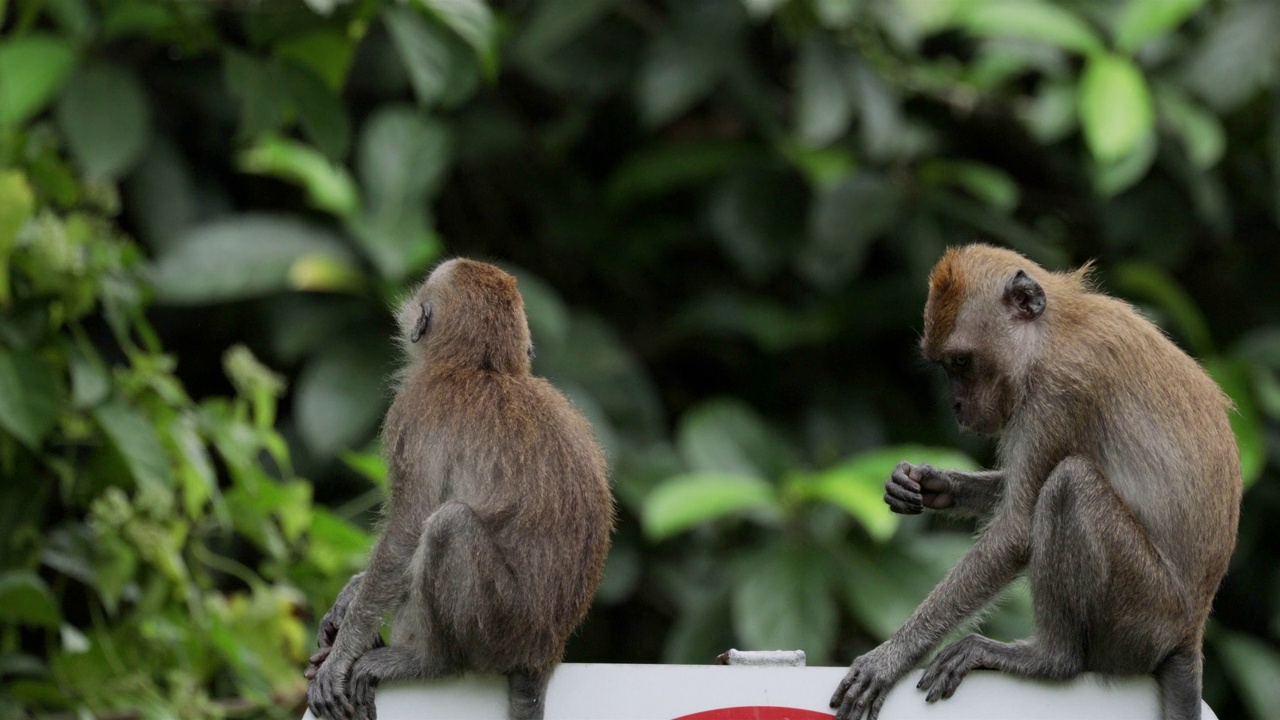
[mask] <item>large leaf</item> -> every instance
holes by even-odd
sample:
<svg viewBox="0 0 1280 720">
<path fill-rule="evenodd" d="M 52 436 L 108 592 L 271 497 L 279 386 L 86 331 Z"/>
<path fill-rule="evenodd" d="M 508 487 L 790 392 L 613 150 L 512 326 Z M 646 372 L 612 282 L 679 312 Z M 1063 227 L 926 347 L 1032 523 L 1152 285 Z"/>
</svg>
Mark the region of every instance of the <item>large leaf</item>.
<svg viewBox="0 0 1280 720">
<path fill-rule="evenodd" d="M 0 42 L 0 110 L 0 127 L 20 124 L 41 111 L 57 94 L 71 73 L 75 60 L 75 53 L 71 46 L 61 40 L 42 34 L 29 34 Z"/>
<path fill-rule="evenodd" d="M 809 212 L 809 238 L 798 259 L 800 273 L 817 286 L 829 289 L 843 284 L 860 271 L 872 241 L 890 228 L 898 218 L 899 198 L 896 190 L 886 179 L 874 174 L 866 172 L 853 175 L 840 184 L 813 197 Z"/>
<path fill-rule="evenodd" d="M 149 109 L 145 92 L 133 74 L 117 66 L 101 62 L 81 66 L 67 85 L 57 104 L 56 112 L 59 125 L 66 137 L 69 149 L 79 165 L 89 176 L 113 179 L 126 174 L 136 163 L 148 143 L 150 132 Z"/>
<path fill-rule="evenodd" d="M 786 546 L 769 548 L 752 557 L 745 558 L 739 567 L 741 571 L 733 592 L 731 606 L 735 633 L 747 647 L 764 650 L 785 649 L 805 650 L 808 662 L 817 665 L 827 664 L 835 644 L 838 614 L 829 579 L 833 574 L 825 555 L 810 548 Z"/>
<path fill-rule="evenodd" d="M 28 352 L 0 349 L 0 426 L 32 450 L 37 451 L 43 438 L 52 427 L 56 419 L 59 399 L 58 377 L 53 366 L 39 356 Z"/>
<path fill-rule="evenodd" d="M 942 468 L 967 470 L 976 468 L 976 464 L 964 454 L 951 450 L 912 445 L 903 445 L 882 448 L 857 455 L 849 460 L 818 473 L 793 477 L 787 482 L 787 491 L 802 498 L 826 501 L 840 507 L 858 520 L 872 537 L 882 541 L 888 539 L 898 527 L 901 518 L 889 510 L 883 499 L 886 483 L 894 467 L 901 461 L 930 464 Z"/>
<path fill-rule="evenodd" d="M 279 62 L 272 60 L 263 60 L 238 50 L 226 49 L 223 57 L 224 79 L 228 90 L 239 102 L 240 112 L 239 130 L 241 137 L 253 137 L 262 132 L 279 130 L 294 110 L 288 94 L 281 91 L 284 81 Z"/>
<path fill-rule="evenodd" d="M 723 398 L 706 401 L 686 412 L 681 418 L 677 432 L 677 444 L 681 454 L 691 469 L 702 472 L 731 474 L 764 478 L 775 477 L 790 467 L 788 448 L 773 429 L 769 427 L 755 410 L 739 399 Z"/>
<path fill-rule="evenodd" d="M 640 68 L 636 89 L 636 104 L 645 125 L 651 128 L 665 124 L 686 112 L 707 96 L 720 80 L 741 51 L 737 41 L 745 18 L 741 5 L 734 3 L 707 2 L 678 5 L 668 29 L 651 42 Z"/>
<path fill-rule="evenodd" d="M 0 575 L 0 621 L 52 628 L 57 628 L 61 621 L 61 615 L 52 593 L 46 584 L 36 574 L 26 571 L 10 571 Z"/>
<path fill-rule="evenodd" d="M 1187 85 L 1217 111 L 1226 112 L 1234 109 L 1276 78 L 1277 64 L 1280 59 L 1280 43 L 1274 42 L 1280 31 L 1280 4 L 1269 0 L 1251 0 L 1226 5 L 1196 49 L 1186 57 L 1183 66 Z"/>
<path fill-rule="evenodd" d="M 820 35 L 812 34 L 801 46 L 793 83 L 795 87 L 794 111 L 796 132 L 802 142 L 810 146 L 826 146 L 845 133 L 853 116 L 854 102 L 846 77 L 845 55 Z"/>
<path fill-rule="evenodd" d="M 1131 152 L 1152 132 L 1154 121 L 1153 103 L 1147 84 L 1140 70 L 1129 59 L 1113 54 L 1099 53 L 1089 59 L 1081 76 L 1079 90 L 1079 113 L 1085 140 L 1095 158 L 1103 162 L 1112 162 Z"/>
<path fill-rule="evenodd" d="M 353 265 L 354 259 L 342 241 L 328 230 L 288 216 L 260 214 L 245 214 L 201 225 L 185 233 L 183 238 L 165 250 L 156 263 L 154 278 L 160 301 L 178 304 L 195 304 L 248 298 L 298 287 L 303 280 L 313 282 L 317 264 L 332 264 L 341 269 Z M 337 279 L 344 282 L 351 276 L 338 272 Z"/>
<path fill-rule="evenodd" d="M 1176 133 L 1183 145 L 1192 164 L 1199 170 L 1209 169 L 1221 159 L 1226 147 L 1226 133 L 1217 116 L 1200 106 L 1175 88 L 1168 86 L 1159 89 L 1155 97 L 1161 119 Z"/>
<path fill-rule="evenodd" d="M 169 459 L 149 418 L 137 408 L 117 398 L 94 408 L 93 413 L 99 427 L 122 458 L 138 485 L 162 487 L 170 485 L 171 471 Z"/>
<path fill-rule="evenodd" d="M 346 109 L 336 92 L 310 70 L 291 63 L 283 63 L 281 74 L 290 97 L 297 111 L 298 122 L 306 137 L 331 158 L 340 159 L 347 155 L 351 138 L 351 124 Z"/>
<path fill-rule="evenodd" d="M 696 526 L 729 515 L 751 512 L 766 518 L 776 517 L 781 511 L 774 486 L 756 477 L 716 473 L 695 473 L 671 478 L 654 489 L 645 499 L 641 519 L 646 535 L 655 540 L 665 539 Z"/>
<path fill-rule="evenodd" d="M 498 64 L 494 15 L 484 0 L 415 0 L 423 9 L 462 38 L 474 51 L 487 76 L 493 77 L 496 73 Z"/>
<path fill-rule="evenodd" d="M 443 98 L 449 83 L 449 75 L 454 69 L 453 60 L 444 33 L 444 29 L 430 19 L 406 7 L 388 6 L 383 12 L 385 23 L 408 75 L 418 101 L 425 106 L 434 106 Z"/>
<path fill-rule="evenodd" d="M 335 341 L 308 363 L 298 377 L 294 397 L 294 416 L 303 439 L 312 451 L 323 457 L 333 457 L 353 448 L 362 447 L 371 439 L 388 404 L 385 379 L 392 370 L 392 346 L 390 337 L 383 339 L 372 333 L 347 332 L 345 341 Z"/>
<path fill-rule="evenodd" d="M 1077 52 L 1088 53 L 1099 51 L 1103 47 L 1101 39 L 1080 17 L 1063 7 L 1039 0 L 986 0 L 974 3 L 967 11 L 958 13 L 957 23 L 963 28 L 974 34 L 983 36 L 1016 38 L 1041 42 Z"/>
<path fill-rule="evenodd" d="M 1115 42 L 1118 49 L 1132 53 L 1148 41 L 1175 28 L 1204 4 L 1204 0 L 1128 0 L 1121 13 L 1115 31 Z"/>
<path fill-rule="evenodd" d="M 429 231 L 425 213 L 429 197 L 435 193 L 450 163 L 453 141 L 444 125 L 424 118 L 409 108 L 392 106 L 381 110 L 369 120 L 361 136 L 357 154 L 357 170 L 365 188 L 368 216 L 358 227 L 356 235 L 385 278 L 397 281 L 432 258 L 439 249 L 438 242 Z"/>
</svg>

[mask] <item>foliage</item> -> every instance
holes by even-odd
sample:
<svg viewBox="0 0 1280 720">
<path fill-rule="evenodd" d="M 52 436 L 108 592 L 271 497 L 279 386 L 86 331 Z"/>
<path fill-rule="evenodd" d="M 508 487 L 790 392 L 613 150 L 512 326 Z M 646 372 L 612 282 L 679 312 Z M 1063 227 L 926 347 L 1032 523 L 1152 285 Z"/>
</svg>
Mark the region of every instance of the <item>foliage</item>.
<svg viewBox="0 0 1280 720">
<path fill-rule="evenodd" d="M 805 647 L 812 663 L 845 662 L 893 630 L 965 547 L 967 527 L 891 516 L 878 499 L 885 472 L 899 459 L 961 465 L 992 460 L 988 444 L 956 433 L 935 378 L 912 364 L 927 271 L 946 245 L 976 237 L 1010 246 L 1055 269 L 1098 257 L 1100 285 L 1135 302 L 1210 369 L 1230 396 L 1248 484 L 1239 547 L 1208 638 L 1206 696 L 1221 716 L 1262 716 L 1274 705 L 1264 671 L 1280 662 L 1280 574 L 1264 530 L 1280 515 L 1280 327 L 1276 227 L 1280 220 L 1280 105 L 1276 101 L 1280 7 L 1268 0 L 1127 0 L 1110 4 L 1031 0 L 532 0 L 528 2 L 338 0 L 152 3 L 135 0 L 0 3 L 0 462 L 6 477 L 0 509 L 0 692 L 8 707 L 210 715 L 295 702 L 313 618 L 356 564 L 369 538 L 353 526 L 380 498 L 383 473 L 373 442 L 394 360 L 387 309 L 445 251 L 498 259 L 519 276 L 537 348 L 536 370 L 561 386 L 592 420 L 611 456 L 623 516 L 594 614 L 570 649 L 571 659 L 704 662 L 727 646 Z M 985 629 L 1003 637 L 1026 632 L 1026 588 L 1017 588 Z"/>
</svg>

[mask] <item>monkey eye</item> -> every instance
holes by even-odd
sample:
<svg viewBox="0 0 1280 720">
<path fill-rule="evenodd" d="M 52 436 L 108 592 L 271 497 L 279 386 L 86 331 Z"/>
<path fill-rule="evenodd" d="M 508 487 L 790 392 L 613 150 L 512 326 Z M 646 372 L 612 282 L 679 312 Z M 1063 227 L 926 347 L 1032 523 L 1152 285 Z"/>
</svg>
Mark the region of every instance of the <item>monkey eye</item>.
<svg viewBox="0 0 1280 720">
<path fill-rule="evenodd" d="M 971 356 L 967 354 L 955 354 L 947 357 L 944 361 L 944 368 L 951 372 L 960 372 L 969 368 L 971 364 L 972 360 Z"/>
</svg>

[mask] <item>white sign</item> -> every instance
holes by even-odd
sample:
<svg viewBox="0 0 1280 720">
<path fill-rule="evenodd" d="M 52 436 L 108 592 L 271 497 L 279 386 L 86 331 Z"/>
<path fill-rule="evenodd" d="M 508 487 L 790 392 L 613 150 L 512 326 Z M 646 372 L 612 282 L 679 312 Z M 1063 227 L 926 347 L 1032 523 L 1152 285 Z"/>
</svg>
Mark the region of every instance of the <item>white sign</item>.
<svg viewBox="0 0 1280 720">
<path fill-rule="evenodd" d="M 545 720 L 830 720 L 834 712 L 826 705 L 846 670 L 842 667 L 778 667 L 687 665 L 564 664 L 558 668 L 549 686 Z M 887 697 L 879 720 L 1158 720 L 1159 714 L 1155 681 L 1149 677 L 1118 678 L 1087 674 L 1069 682 L 1032 681 L 990 671 L 975 671 L 966 678 L 952 698 L 929 704 L 915 685 L 921 673 L 917 670 L 903 679 Z M 379 720 L 506 720 L 507 686 L 505 678 L 493 676 L 468 676 L 421 683 L 394 683 L 377 689 L 376 703 Z M 1202 720 L 1218 720 L 1210 708 L 1202 704 Z M 308 710 L 303 720 L 315 720 Z"/>
</svg>

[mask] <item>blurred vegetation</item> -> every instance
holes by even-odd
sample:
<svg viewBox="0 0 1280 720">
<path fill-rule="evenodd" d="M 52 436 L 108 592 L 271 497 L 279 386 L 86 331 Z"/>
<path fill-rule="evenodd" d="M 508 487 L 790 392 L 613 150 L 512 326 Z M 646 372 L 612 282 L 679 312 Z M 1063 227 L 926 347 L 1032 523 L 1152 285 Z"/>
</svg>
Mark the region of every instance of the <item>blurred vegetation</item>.
<svg viewBox="0 0 1280 720">
<path fill-rule="evenodd" d="M 724 648 L 805 648 L 812 664 L 845 663 L 893 631 L 967 545 L 971 526 L 891 515 L 879 500 L 888 470 L 900 458 L 963 466 L 991 462 L 989 442 L 959 434 L 941 401 L 941 383 L 914 360 L 927 271 L 946 245 L 978 238 L 1010 246 L 1055 269 L 1098 258 L 1103 287 L 1136 303 L 1206 365 L 1231 395 L 1248 487 L 1237 554 L 1208 635 L 1205 695 L 1220 717 L 1267 718 L 1280 700 L 1280 552 L 1266 529 L 1280 520 L 1280 122 L 1280 5 L 1268 0 L 670 0 L 305 0 L 0 0 L 0 718 L 40 715 L 166 718 L 297 716 L 316 618 L 364 558 L 383 477 L 375 436 L 395 362 L 388 305 L 446 253 L 497 260 L 519 276 L 537 347 L 536 371 L 556 381 L 592 419 L 612 459 L 622 518 L 595 611 L 570 648 L 570 660 L 704 663 Z M 1000 638 L 1025 634 L 1029 624 L 1025 587 L 1017 587 L 983 625 Z"/>
</svg>

